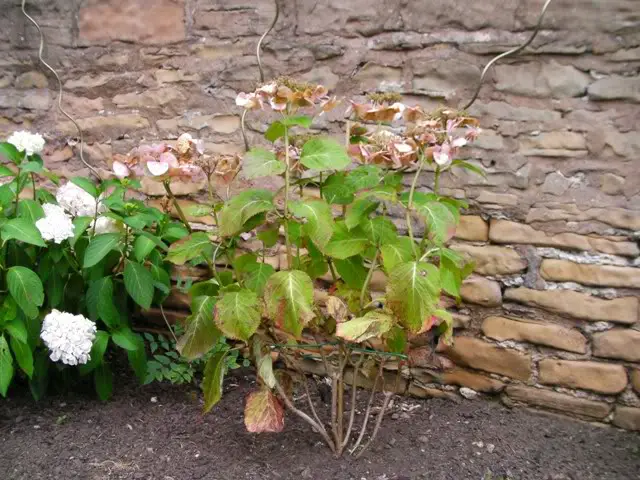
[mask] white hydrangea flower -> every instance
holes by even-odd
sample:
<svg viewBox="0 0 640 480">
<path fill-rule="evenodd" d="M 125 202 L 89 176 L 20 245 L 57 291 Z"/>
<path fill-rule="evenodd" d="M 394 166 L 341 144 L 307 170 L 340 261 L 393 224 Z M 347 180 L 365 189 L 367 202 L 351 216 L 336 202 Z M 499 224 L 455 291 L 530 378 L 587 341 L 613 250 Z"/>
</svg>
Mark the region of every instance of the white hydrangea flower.
<svg viewBox="0 0 640 480">
<path fill-rule="evenodd" d="M 60 361 L 65 364 L 70 365 L 86 364 L 90 359 L 90 353 L 97 329 L 95 323 L 81 315 L 75 315 L 53 309 L 44 319 L 40 335 L 42 340 L 50 351 L 50 359 L 55 362 Z"/>
<path fill-rule="evenodd" d="M 69 182 L 57 189 L 56 196 L 57 203 L 73 216 L 95 216 L 97 207 L 99 213 L 106 211 L 106 206 L 104 205 L 83 189 L 71 182 Z"/>
<path fill-rule="evenodd" d="M 119 233 L 120 229 L 117 223 L 117 221 L 109 217 L 103 216 L 99 216 L 95 222 L 91 222 L 89 229 L 92 231 L 95 223 L 95 234 L 114 233 Z"/>
<path fill-rule="evenodd" d="M 11 144 L 15 146 L 18 151 L 25 152 L 28 157 L 34 154 L 40 154 L 44 148 L 45 142 L 44 138 L 39 133 L 33 134 L 27 131 L 16 131 L 6 140 Z"/>
<path fill-rule="evenodd" d="M 74 236 L 74 226 L 71 217 L 66 213 L 62 207 L 54 204 L 47 203 L 42 206 L 45 214 L 44 218 L 38 220 L 35 224 L 42 236 L 44 240 L 50 241 L 51 240 L 58 244 L 62 243 L 65 240 Z"/>
</svg>

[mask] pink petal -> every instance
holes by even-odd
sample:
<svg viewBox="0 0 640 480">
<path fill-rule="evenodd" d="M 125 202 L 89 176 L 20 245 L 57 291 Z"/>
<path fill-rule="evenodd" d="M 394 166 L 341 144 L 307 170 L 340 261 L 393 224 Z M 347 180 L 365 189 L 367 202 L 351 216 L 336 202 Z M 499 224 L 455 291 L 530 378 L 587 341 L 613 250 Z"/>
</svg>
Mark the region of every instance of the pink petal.
<svg viewBox="0 0 640 480">
<path fill-rule="evenodd" d="M 178 161 L 176 157 L 173 153 L 169 152 L 165 152 L 160 155 L 159 162 L 167 164 L 169 166 L 173 167 L 177 167 L 178 165 Z"/>
<path fill-rule="evenodd" d="M 151 175 L 156 177 L 164 175 L 168 172 L 170 167 L 168 163 L 162 162 L 150 161 L 152 162 L 147 162 L 146 167 L 148 171 Z"/>
<path fill-rule="evenodd" d="M 130 172 L 129 168 L 123 163 L 118 161 L 114 161 L 112 167 L 112 169 L 116 177 L 121 179 L 125 178 L 129 176 Z"/>
</svg>

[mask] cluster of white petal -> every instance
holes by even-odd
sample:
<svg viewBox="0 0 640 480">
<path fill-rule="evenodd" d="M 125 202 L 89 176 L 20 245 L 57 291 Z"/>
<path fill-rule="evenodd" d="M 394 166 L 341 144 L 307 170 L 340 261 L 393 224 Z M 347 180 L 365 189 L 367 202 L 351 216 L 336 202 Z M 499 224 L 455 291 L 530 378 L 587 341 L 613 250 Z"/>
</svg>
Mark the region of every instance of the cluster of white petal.
<svg viewBox="0 0 640 480">
<path fill-rule="evenodd" d="M 44 319 L 40 336 L 50 352 L 50 360 L 55 361 L 60 361 L 65 364 L 71 365 L 86 364 L 90 359 L 90 353 L 96 334 L 96 324 L 83 316 L 60 311 L 53 309 Z"/>
<path fill-rule="evenodd" d="M 27 131 L 16 131 L 7 139 L 8 143 L 14 145 L 19 152 L 25 152 L 28 157 L 34 154 L 40 154 L 44 148 L 45 141 L 41 134 L 33 134 Z"/>
<path fill-rule="evenodd" d="M 92 221 L 89 229 L 91 232 L 94 228 L 94 223 L 95 223 L 95 233 L 96 235 L 108 233 L 117 233 L 121 230 L 116 220 L 109 217 L 103 216 L 99 216 L 95 222 Z"/>
<path fill-rule="evenodd" d="M 74 236 L 74 226 L 71 217 L 66 213 L 62 207 L 54 204 L 46 203 L 42 207 L 46 216 L 36 221 L 36 225 L 43 239 L 47 241 L 53 241 L 57 244 L 61 243 L 65 240 Z"/>
<path fill-rule="evenodd" d="M 56 199 L 59 205 L 65 209 L 69 213 L 73 216 L 87 216 L 94 217 L 97 209 L 99 214 L 106 211 L 106 206 L 99 202 L 91 195 L 83 189 L 71 182 L 69 182 L 58 188 L 56 195 Z"/>
</svg>

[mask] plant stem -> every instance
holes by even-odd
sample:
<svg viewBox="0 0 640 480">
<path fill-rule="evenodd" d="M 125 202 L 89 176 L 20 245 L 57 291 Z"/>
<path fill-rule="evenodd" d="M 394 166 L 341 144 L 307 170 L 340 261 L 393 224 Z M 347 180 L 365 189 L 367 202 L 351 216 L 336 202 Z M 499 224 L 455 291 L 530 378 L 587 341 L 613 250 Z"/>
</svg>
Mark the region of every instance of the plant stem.
<svg viewBox="0 0 640 480">
<path fill-rule="evenodd" d="M 286 249 L 288 265 L 288 269 L 291 269 L 293 264 L 292 257 L 292 251 L 289 233 L 289 227 L 288 223 L 289 219 L 289 206 L 290 174 L 289 140 L 288 126 L 284 126 L 284 133 L 285 157 L 285 166 L 286 164 L 285 174 L 284 209 L 285 225 L 284 223 Z"/>
<path fill-rule="evenodd" d="M 352 390 L 350 410 L 350 416 L 347 431 L 344 437 L 341 445 L 341 449 L 344 449 L 347 445 L 350 439 L 353 428 L 355 417 L 356 406 L 357 398 L 357 388 L 358 378 L 360 367 L 364 360 L 364 354 L 361 354 L 359 359 L 354 368 L 353 373 L 351 385 Z"/>
<path fill-rule="evenodd" d="M 361 428 L 360 433 L 356 442 L 350 451 L 350 454 L 354 455 L 353 454 L 357 449 L 363 440 L 370 415 L 373 402 L 377 388 L 378 382 L 382 379 L 384 362 L 381 362 L 379 368 L 378 373 L 375 379 L 368 402 L 364 417 L 363 423 Z"/>
<path fill-rule="evenodd" d="M 16 188 L 15 201 L 14 216 L 18 215 L 17 214 L 19 200 L 20 190 L 21 192 L 20 183 L 20 174 L 21 170 L 22 169 L 18 168 L 16 176 L 15 175 L 16 181 Z"/>
<path fill-rule="evenodd" d="M 364 306 L 365 297 L 367 290 L 372 278 L 374 272 L 377 266 L 377 259 L 379 251 L 380 250 L 376 249 L 372 262 L 364 283 L 361 290 L 360 299 L 360 309 L 362 310 Z"/>
<path fill-rule="evenodd" d="M 434 192 L 435 194 L 439 194 L 439 186 L 440 174 L 442 173 L 440 170 L 439 166 L 437 166 L 435 171 L 434 188 Z"/>
<path fill-rule="evenodd" d="M 179 204 L 170 187 L 170 181 L 166 179 L 163 183 L 166 192 L 170 199 L 171 199 L 173 204 L 180 219 L 189 233 L 192 233 L 192 229 L 183 212 Z"/>
<path fill-rule="evenodd" d="M 327 261 L 332 278 L 334 284 L 337 283 L 338 278 L 337 273 L 335 270 L 335 267 L 333 263 L 332 259 L 328 258 Z"/>
<path fill-rule="evenodd" d="M 165 314 L 162 304 L 159 304 L 161 313 L 166 325 L 170 332 L 174 341 L 177 346 L 178 340 Z"/>
<path fill-rule="evenodd" d="M 393 392 L 385 392 L 383 404 L 376 420 L 376 423 L 373 431 L 369 439 L 356 456 L 356 459 L 360 457 L 372 443 L 375 439 L 380 428 L 385 412 L 388 407 L 390 401 L 394 394 Z"/>
<path fill-rule="evenodd" d="M 33 172 L 30 174 L 31 178 L 33 193 L 33 200 L 35 201 L 37 200 L 36 183 L 35 179 L 35 175 Z"/>
<path fill-rule="evenodd" d="M 413 179 L 409 195 L 405 218 L 407 223 L 407 228 L 409 236 L 410 237 L 414 254 L 417 258 L 418 252 L 415 243 L 412 224 L 411 221 L 411 211 L 413 204 L 414 195 L 420 173 L 421 173 L 424 165 L 421 157 L 419 161 L 419 166 Z"/>
</svg>

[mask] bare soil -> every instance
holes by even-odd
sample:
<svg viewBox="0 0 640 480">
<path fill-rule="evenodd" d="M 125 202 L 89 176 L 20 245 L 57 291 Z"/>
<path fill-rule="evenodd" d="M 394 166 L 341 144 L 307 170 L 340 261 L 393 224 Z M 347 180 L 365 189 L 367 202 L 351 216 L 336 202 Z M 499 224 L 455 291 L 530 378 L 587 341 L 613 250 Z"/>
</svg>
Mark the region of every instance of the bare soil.
<svg viewBox="0 0 640 480">
<path fill-rule="evenodd" d="M 32 402 L 27 391 L 14 390 L 10 399 L 0 401 L 0 479 L 56 479 L 251 480 L 274 479 L 407 480 L 412 479 L 447 480 L 575 480 L 640 479 L 640 436 L 633 433 L 520 409 L 507 409 L 499 404 L 478 400 L 455 403 L 443 400 L 398 399 L 385 421 L 376 444 L 358 461 L 348 456 L 335 460 L 307 425 L 288 414 L 284 433 L 257 435 L 246 433 L 243 423 L 244 396 L 253 388 L 251 377 L 238 375 L 227 379 L 223 400 L 208 416 L 201 416 L 201 395 L 195 387 L 156 385 L 136 387 L 125 375 L 116 379 L 115 399 L 103 404 L 90 394 L 74 393 L 53 395 L 38 403 Z"/>
</svg>

